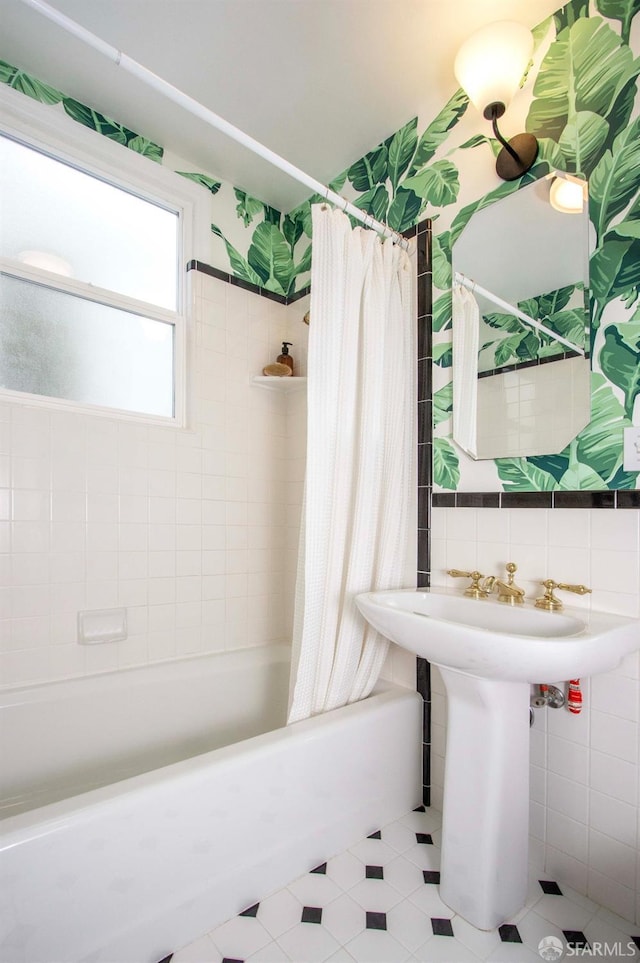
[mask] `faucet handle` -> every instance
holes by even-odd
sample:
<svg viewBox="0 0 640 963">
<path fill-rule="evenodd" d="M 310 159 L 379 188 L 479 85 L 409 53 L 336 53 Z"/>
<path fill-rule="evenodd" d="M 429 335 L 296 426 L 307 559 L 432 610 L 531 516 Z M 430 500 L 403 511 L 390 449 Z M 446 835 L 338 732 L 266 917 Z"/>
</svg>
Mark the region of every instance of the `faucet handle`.
<svg viewBox="0 0 640 963">
<path fill-rule="evenodd" d="M 545 591 L 544 595 L 536 600 L 535 607 L 550 611 L 561 611 L 563 607 L 563 602 L 555 596 L 554 589 L 558 589 L 571 592 L 580 595 L 590 594 L 592 590 L 581 584 L 576 585 L 556 582 L 550 578 L 540 583 L 545 587 Z"/>
<path fill-rule="evenodd" d="M 580 595 L 591 594 L 592 590 L 582 584 L 574 585 L 576 584 L 557 583 L 556 587 L 562 590 L 568 591 Z"/>
<path fill-rule="evenodd" d="M 464 595 L 477 599 L 482 598 L 486 598 L 490 593 L 480 585 L 480 580 L 484 578 L 483 574 L 476 570 L 469 572 L 456 569 L 451 569 L 446 571 L 448 575 L 455 578 L 462 577 L 470 578 L 472 580 L 470 585 L 465 590 Z"/>
</svg>

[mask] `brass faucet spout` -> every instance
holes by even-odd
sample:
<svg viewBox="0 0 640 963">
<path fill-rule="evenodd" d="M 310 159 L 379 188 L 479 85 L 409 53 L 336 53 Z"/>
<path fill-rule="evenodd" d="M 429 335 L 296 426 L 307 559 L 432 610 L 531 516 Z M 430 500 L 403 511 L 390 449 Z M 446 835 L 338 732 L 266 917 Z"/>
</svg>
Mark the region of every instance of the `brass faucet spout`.
<svg viewBox="0 0 640 963">
<path fill-rule="evenodd" d="M 498 594 L 498 601 L 510 604 L 520 604 L 524 601 L 525 591 L 514 584 L 510 584 L 499 579 L 496 579 L 495 583 Z"/>
<path fill-rule="evenodd" d="M 506 582 L 500 579 L 496 579 L 495 583 L 498 594 L 498 601 L 511 605 L 522 604 L 525 596 L 525 591 L 514 583 L 514 575 L 517 570 L 516 563 L 510 562 L 506 564 L 507 578 Z"/>
</svg>

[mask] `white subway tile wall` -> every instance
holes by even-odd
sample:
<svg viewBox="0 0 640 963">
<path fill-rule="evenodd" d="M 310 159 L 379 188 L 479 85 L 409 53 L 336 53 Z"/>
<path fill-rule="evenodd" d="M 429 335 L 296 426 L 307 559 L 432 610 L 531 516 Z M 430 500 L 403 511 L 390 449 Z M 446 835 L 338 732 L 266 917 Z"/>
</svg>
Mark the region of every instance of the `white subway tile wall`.
<svg viewBox="0 0 640 963">
<path fill-rule="evenodd" d="M 9 686 L 117 669 L 196 653 L 290 640 L 297 537 L 304 470 L 306 399 L 304 391 L 283 395 L 253 386 L 250 379 L 279 354 L 282 340 L 292 341 L 298 374 L 306 373 L 307 326 L 301 321 L 310 302 L 307 297 L 287 307 L 193 270 L 188 276 L 195 311 L 189 429 L 147 425 L 134 421 L 10 402 L 0 403 L 0 685 Z M 130 637 L 125 641 L 85 647 L 77 643 L 76 618 L 79 610 L 126 606 Z"/>
<path fill-rule="evenodd" d="M 531 734 L 531 848 L 543 858 L 546 872 L 626 919 L 640 921 L 640 675 L 638 654 L 633 654 L 612 672 L 582 681 L 583 712 L 575 717 L 565 710 L 538 710 Z M 582 597 L 564 594 L 565 605 L 606 610 L 640 619 L 640 512 L 635 510 L 454 509 L 436 508 L 432 514 L 432 585 L 455 585 L 446 574 L 446 567 L 473 567 L 487 574 L 501 574 L 507 561 L 518 563 L 517 582 L 531 599 L 541 594 L 540 580 L 547 578 L 590 586 L 593 594 Z M 441 807 L 446 723 L 446 697 L 439 673 L 433 670 L 432 801 Z M 563 684 L 565 680 L 541 680 Z"/>
</svg>

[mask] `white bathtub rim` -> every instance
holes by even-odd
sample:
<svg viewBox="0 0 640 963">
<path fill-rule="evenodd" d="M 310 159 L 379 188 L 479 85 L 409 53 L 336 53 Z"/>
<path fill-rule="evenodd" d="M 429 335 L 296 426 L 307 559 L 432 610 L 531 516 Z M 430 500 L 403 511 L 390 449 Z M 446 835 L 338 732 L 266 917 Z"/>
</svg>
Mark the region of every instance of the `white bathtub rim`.
<svg viewBox="0 0 640 963">
<path fill-rule="evenodd" d="M 21 813 L 0 820 L 0 852 L 29 839 L 50 834 L 65 828 L 70 823 L 88 823 L 99 818 L 102 811 L 118 805 L 118 801 L 148 795 L 152 801 L 157 786 L 169 779 L 189 782 L 194 785 L 206 778 L 213 764 L 223 764 L 232 769 L 237 766 L 246 766 L 249 757 L 262 754 L 269 746 L 282 740 L 289 732 L 310 741 L 320 738 L 323 731 L 342 725 L 345 717 L 356 717 L 370 710 L 373 703 L 382 705 L 400 698 L 416 698 L 417 694 L 414 690 L 386 681 L 380 681 L 368 698 L 257 736 L 204 753 L 101 787 Z"/>
<path fill-rule="evenodd" d="M 241 667 L 248 657 L 254 664 L 267 665 L 275 662 L 290 662 L 291 647 L 284 643 L 270 643 L 235 649 L 203 652 L 133 666 L 59 679 L 36 681 L 28 684 L 14 685 L 0 685 L 0 713 L 2 708 L 38 702 L 47 701 L 52 693 L 63 694 L 65 689 L 100 687 L 129 681 L 143 685 L 151 683 L 150 676 L 165 671 L 181 671 L 190 672 L 197 668 L 198 663 L 218 659 L 228 662 L 230 670 Z"/>
</svg>

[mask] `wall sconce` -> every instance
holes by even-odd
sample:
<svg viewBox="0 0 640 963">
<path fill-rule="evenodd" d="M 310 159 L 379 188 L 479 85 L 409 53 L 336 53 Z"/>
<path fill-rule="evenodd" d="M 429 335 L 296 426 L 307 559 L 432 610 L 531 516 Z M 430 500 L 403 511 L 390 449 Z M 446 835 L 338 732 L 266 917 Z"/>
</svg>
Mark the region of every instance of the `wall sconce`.
<svg viewBox="0 0 640 963">
<path fill-rule="evenodd" d="M 494 134 L 503 147 L 496 160 L 496 171 L 501 178 L 508 181 L 516 179 L 528 171 L 535 161 L 538 151 L 538 141 L 532 134 L 522 133 L 506 141 L 498 130 L 497 121 L 502 116 L 519 87 L 531 56 L 534 43 L 532 33 L 523 25 L 509 20 L 490 24 L 473 34 L 461 47 L 454 62 L 454 72 L 457 80 L 474 105 L 486 119 L 491 120 Z"/>
<path fill-rule="evenodd" d="M 71 264 L 63 258 L 57 255 L 48 252 L 35 250 L 27 250 L 19 253 L 15 258 L 20 262 L 28 266 L 39 268 L 66 277 L 73 278 L 73 269 Z"/>
<path fill-rule="evenodd" d="M 588 199 L 588 186 L 585 180 L 567 173 L 557 171 L 550 175 L 551 181 L 549 191 L 549 202 L 556 211 L 566 214 L 581 214 Z"/>
</svg>

